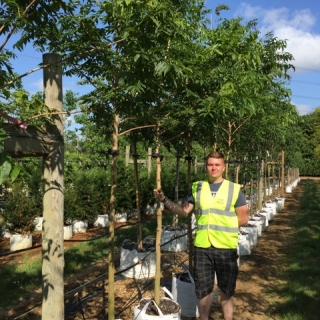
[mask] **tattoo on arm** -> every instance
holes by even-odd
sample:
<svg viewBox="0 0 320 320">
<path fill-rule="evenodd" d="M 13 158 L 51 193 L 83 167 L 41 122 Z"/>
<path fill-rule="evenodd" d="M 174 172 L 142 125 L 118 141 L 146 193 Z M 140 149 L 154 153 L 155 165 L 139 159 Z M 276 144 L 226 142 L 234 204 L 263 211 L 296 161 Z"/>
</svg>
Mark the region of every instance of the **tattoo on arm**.
<svg viewBox="0 0 320 320">
<path fill-rule="evenodd" d="M 175 214 L 179 215 L 180 216 L 185 216 L 186 214 L 184 210 L 183 206 L 180 205 L 168 199 L 167 199 L 165 203 L 164 202 L 164 207 L 168 210 Z"/>
</svg>

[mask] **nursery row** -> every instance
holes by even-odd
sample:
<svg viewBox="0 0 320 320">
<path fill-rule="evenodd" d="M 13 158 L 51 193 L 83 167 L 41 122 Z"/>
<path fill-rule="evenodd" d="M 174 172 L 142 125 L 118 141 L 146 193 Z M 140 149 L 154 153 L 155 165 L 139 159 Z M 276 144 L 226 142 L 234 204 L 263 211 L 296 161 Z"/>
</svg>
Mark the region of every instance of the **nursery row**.
<svg viewBox="0 0 320 320">
<path fill-rule="evenodd" d="M 260 238 L 269 225 L 274 219 L 276 215 L 280 213 L 284 206 L 285 202 L 285 198 L 273 192 L 277 191 L 279 186 L 274 186 L 273 190 L 268 190 L 268 199 L 263 204 L 262 208 L 252 213 L 247 224 L 239 228 L 239 240 L 238 244 L 239 256 L 238 262 L 240 267 L 242 256 L 250 255 L 255 246 L 257 246 Z M 156 272 L 156 260 L 153 236 L 150 236 L 144 239 L 143 250 L 139 250 L 136 243 L 128 239 L 124 240 L 122 244 L 121 250 L 119 274 L 127 278 L 131 278 L 141 280 L 146 280 L 154 277 Z M 172 302 L 179 306 L 170 316 L 175 318 L 186 317 L 194 317 L 199 316 L 197 304 L 197 300 L 194 289 L 194 280 L 186 265 L 181 265 L 186 271 L 174 273 L 172 277 L 171 292 L 166 294 L 172 297 Z M 161 251 L 166 252 L 180 252 L 184 251 L 188 252 L 188 230 L 186 226 L 181 226 L 173 229 L 170 225 L 163 227 L 161 241 Z M 134 319 L 139 319 L 150 315 L 146 314 L 148 306 L 153 303 L 153 299 L 142 299 L 139 304 L 134 310 Z M 299 177 L 290 184 L 286 186 L 286 193 L 290 193 L 300 180 Z M 247 200 L 248 207 L 251 208 L 256 205 L 255 200 Z M 196 227 L 195 221 L 193 219 L 193 232 Z M 163 311 L 159 310 L 157 314 L 161 315 Z M 168 298 L 165 298 L 166 303 Z"/>
</svg>

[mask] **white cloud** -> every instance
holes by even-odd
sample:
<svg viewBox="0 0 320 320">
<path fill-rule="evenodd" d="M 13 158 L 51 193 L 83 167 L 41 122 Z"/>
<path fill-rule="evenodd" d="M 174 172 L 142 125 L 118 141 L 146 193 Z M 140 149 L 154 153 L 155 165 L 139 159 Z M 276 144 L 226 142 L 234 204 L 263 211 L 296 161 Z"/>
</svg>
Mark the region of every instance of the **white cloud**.
<svg viewBox="0 0 320 320">
<path fill-rule="evenodd" d="M 36 92 L 41 91 L 43 91 L 43 79 L 41 78 L 37 80 L 29 83 L 28 86 L 30 87 L 34 87 L 36 88 Z"/>
<path fill-rule="evenodd" d="M 32 88 L 36 88 L 30 93 L 33 93 L 44 90 L 43 83 L 43 79 L 41 78 L 38 79 L 27 83 L 28 89 L 31 91 Z M 74 91 L 79 88 L 76 83 L 72 82 L 68 82 L 64 83 L 63 81 L 63 91 L 70 90 Z M 27 77 L 25 81 L 28 81 Z M 23 85 L 26 87 L 26 84 Z"/>
<path fill-rule="evenodd" d="M 314 111 L 313 107 L 309 106 L 311 105 L 302 104 L 298 105 L 300 104 L 294 104 L 296 103 L 292 102 L 296 107 L 298 111 L 300 116 L 301 116 L 312 113 Z"/>
<path fill-rule="evenodd" d="M 316 18 L 312 13 L 310 9 L 291 11 L 287 8 L 283 7 L 280 8 L 267 10 L 260 7 L 250 5 L 246 3 L 241 3 L 235 14 L 249 20 L 257 18 L 259 25 L 258 27 L 262 34 L 263 35 L 269 32 L 273 32 L 274 36 L 287 41 L 287 46 L 286 51 L 291 53 L 294 58 L 293 65 L 303 68 L 316 69 L 320 68 L 320 34 L 315 32 L 314 29 L 316 26 Z"/>
</svg>

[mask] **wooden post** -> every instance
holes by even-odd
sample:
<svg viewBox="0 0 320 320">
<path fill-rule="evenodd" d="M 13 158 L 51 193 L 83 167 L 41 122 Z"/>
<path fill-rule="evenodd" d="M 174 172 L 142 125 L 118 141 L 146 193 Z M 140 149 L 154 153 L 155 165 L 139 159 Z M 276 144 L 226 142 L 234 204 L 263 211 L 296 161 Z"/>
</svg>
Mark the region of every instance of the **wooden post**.
<svg viewBox="0 0 320 320">
<path fill-rule="evenodd" d="M 59 320 L 64 319 L 64 246 L 63 223 L 64 201 L 64 154 L 63 131 L 63 120 L 62 115 L 55 116 L 54 125 L 60 134 L 56 136 L 49 148 L 49 153 L 43 156 L 43 178 L 44 186 L 43 209 L 42 252 L 42 320 Z M 44 68 L 43 76 L 44 84 L 44 103 L 48 106 L 50 110 L 63 111 L 62 102 L 62 71 L 61 56 L 57 54 L 43 54 L 43 63 L 48 66 Z"/>
</svg>

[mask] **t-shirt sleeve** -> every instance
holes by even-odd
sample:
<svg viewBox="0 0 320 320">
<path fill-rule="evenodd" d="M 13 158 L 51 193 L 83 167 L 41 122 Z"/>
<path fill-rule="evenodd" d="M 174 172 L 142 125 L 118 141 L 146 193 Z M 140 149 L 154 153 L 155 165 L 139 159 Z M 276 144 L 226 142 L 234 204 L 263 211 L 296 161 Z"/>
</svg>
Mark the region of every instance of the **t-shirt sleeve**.
<svg viewBox="0 0 320 320">
<path fill-rule="evenodd" d="M 240 189 L 237 201 L 236 200 L 235 206 L 236 208 L 241 206 L 246 205 L 246 200 L 242 191 L 240 190 L 242 189 Z"/>
<path fill-rule="evenodd" d="M 194 199 L 192 193 L 190 192 L 185 199 L 185 201 L 187 201 L 189 203 L 194 204 Z"/>
</svg>

